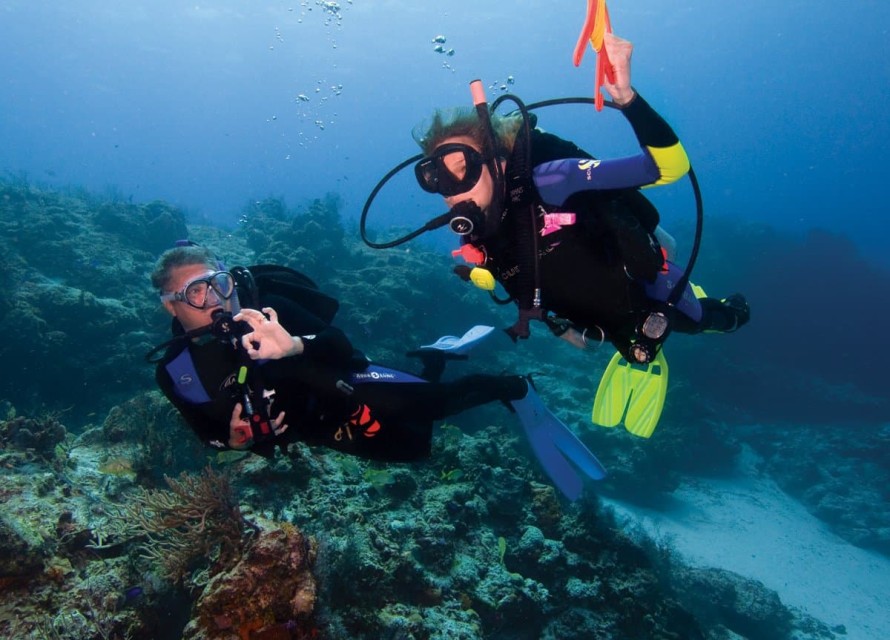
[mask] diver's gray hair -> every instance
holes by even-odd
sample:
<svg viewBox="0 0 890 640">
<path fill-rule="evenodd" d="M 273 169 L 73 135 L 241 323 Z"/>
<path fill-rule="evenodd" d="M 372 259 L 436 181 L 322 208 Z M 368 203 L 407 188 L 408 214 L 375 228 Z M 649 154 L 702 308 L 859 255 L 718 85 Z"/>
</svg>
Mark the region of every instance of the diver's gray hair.
<svg viewBox="0 0 890 640">
<path fill-rule="evenodd" d="M 217 269 L 218 261 L 215 255 L 208 248 L 197 245 L 190 245 L 171 248 L 163 253 L 158 260 L 151 276 L 152 287 L 162 292 L 167 292 L 172 270 L 178 267 L 196 265 L 204 265 L 211 269 Z"/>
</svg>

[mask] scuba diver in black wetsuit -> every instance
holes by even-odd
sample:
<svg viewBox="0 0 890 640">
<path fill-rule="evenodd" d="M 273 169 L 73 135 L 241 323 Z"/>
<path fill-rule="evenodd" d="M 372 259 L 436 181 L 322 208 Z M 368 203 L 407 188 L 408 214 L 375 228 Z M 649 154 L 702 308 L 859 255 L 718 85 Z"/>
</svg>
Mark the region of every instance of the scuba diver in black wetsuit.
<svg viewBox="0 0 890 640">
<path fill-rule="evenodd" d="M 527 256 L 524 202 L 511 201 L 510 193 L 500 193 L 485 159 L 483 125 L 473 111 L 448 121 L 439 113 L 419 139 L 427 158 L 419 163 L 416 174 L 423 189 L 442 195 L 453 213 L 467 219 L 471 230 L 463 235 L 466 244 L 479 250 L 483 266 L 521 306 L 535 313 L 534 300 L 524 300 L 534 288 L 540 289 L 540 307 L 569 322 L 554 324 L 559 328 L 571 326 L 586 332 L 585 337 L 608 338 L 626 358 L 644 362 L 650 358 L 634 358 L 629 350 L 639 337 L 641 325 L 651 313 L 668 311 L 652 292 L 659 272 L 669 269 L 658 238 L 668 237 L 658 226 L 658 212 L 635 188 L 674 182 L 688 171 L 689 161 L 673 129 L 630 87 L 630 43 L 607 34 L 606 43 L 615 73 L 615 83 L 604 85 L 633 129 L 644 152 L 635 157 L 600 161 L 570 142 L 536 129 L 531 131 L 530 165 L 532 185 L 519 185 L 535 192 L 532 206 L 540 207 L 534 231 L 537 241 L 539 283 L 533 282 L 534 256 Z M 701 313 L 674 313 L 670 329 L 686 333 L 735 330 L 748 320 L 747 306 L 737 297 L 729 305 L 707 298 Z M 521 118 L 493 119 L 495 137 L 493 154 L 507 180 L 521 170 Z M 526 326 L 514 326 L 515 337 L 527 337 Z"/>
<path fill-rule="evenodd" d="M 241 308 L 234 275 L 221 267 L 211 252 L 201 246 L 180 246 L 163 253 L 152 276 L 152 285 L 160 291 L 164 306 L 174 317 L 174 332 L 178 337 L 155 350 L 166 349 L 156 368 L 157 384 L 203 442 L 218 449 L 246 449 L 270 457 L 276 447 L 298 440 L 370 459 L 393 461 L 419 460 L 430 455 L 433 421 L 496 400 L 512 405 L 537 452 L 545 448 L 545 470 L 569 499 L 578 498 L 583 483 L 568 459 L 594 480 L 605 476 L 605 471 L 593 455 L 555 416 L 548 412 L 524 376 L 469 375 L 450 382 L 433 381 L 371 363 L 353 347 L 345 334 L 296 301 L 281 295 L 259 293 L 257 309 Z M 436 369 L 438 346 L 423 347 L 427 369 Z M 313 295 L 323 297 L 336 311 L 336 301 L 315 290 Z M 242 275 L 243 267 L 231 270 Z"/>
<path fill-rule="evenodd" d="M 443 196 L 450 211 L 417 232 L 448 224 L 462 239 L 460 254 L 476 268 L 461 266 L 454 271 L 490 292 L 498 281 L 519 307 L 519 319 L 507 332 L 513 339 L 529 337 L 529 320 L 544 320 L 554 333 L 581 348 L 608 340 L 619 351 L 621 365 L 648 366 L 657 361 L 666 370 L 660 347 L 671 332 L 733 332 L 750 320 L 747 301 L 738 293 L 723 300 L 706 297 L 700 287 L 688 283 L 689 266 L 685 272 L 670 261 L 673 239 L 659 227 L 658 211 L 637 189 L 676 181 L 691 170 L 688 159 L 673 129 L 630 87 L 631 44 L 606 32 L 604 42 L 615 80 L 603 85 L 632 128 L 643 150 L 637 157 L 599 160 L 572 143 L 535 128 L 536 120 L 513 95 L 520 112 L 501 116 L 490 114 L 479 81 L 472 84 L 476 109 L 435 113 L 430 127 L 414 135 L 425 154 L 415 166 L 416 179 L 425 191 Z M 378 245 L 365 239 L 368 244 L 381 249 L 405 240 Z M 614 411 L 620 420 L 625 405 L 620 403 Z M 652 422 L 637 434 L 651 435 Z"/>
</svg>

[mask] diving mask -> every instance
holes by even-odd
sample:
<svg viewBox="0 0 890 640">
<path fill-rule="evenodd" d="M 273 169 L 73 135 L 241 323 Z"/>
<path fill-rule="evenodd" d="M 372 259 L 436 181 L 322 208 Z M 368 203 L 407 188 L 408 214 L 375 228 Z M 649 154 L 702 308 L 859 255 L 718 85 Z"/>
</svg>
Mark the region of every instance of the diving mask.
<svg viewBox="0 0 890 640">
<path fill-rule="evenodd" d="M 445 197 L 449 197 L 465 193 L 474 187 L 480 179 L 482 170 L 486 163 L 482 154 L 469 145 L 457 143 L 450 143 L 439 146 L 431 155 L 420 160 L 415 166 L 415 174 L 420 187 L 430 193 L 436 193 Z"/>
<path fill-rule="evenodd" d="M 204 275 L 187 283 L 179 292 L 161 294 L 160 301 L 174 301 L 183 302 L 196 309 L 204 309 L 211 305 L 231 298 L 235 291 L 235 283 L 233 275 L 225 270 Z"/>
</svg>

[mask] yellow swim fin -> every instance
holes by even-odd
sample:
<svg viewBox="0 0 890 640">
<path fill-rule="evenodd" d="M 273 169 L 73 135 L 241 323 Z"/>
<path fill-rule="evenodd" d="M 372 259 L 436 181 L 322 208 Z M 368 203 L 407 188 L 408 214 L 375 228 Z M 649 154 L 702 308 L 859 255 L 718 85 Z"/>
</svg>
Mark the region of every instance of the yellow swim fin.
<svg viewBox="0 0 890 640">
<path fill-rule="evenodd" d="M 635 435 L 646 438 L 650 437 L 658 423 L 666 397 L 669 370 L 663 348 L 649 365 L 632 364 L 623 358 L 619 352 L 615 354 L 604 372 L 596 393 L 592 414 L 592 422 L 605 427 L 614 427 L 623 422 L 627 431 Z"/>
</svg>

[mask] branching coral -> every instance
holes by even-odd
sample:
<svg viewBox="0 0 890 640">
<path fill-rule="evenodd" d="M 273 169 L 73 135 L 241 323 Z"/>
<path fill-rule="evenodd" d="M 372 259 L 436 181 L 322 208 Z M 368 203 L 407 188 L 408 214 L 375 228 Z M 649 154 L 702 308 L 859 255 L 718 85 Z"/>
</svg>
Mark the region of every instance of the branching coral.
<svg viewBox="0 0 890 640">
<path fill-rule="evenodd" d="M 7 420 L 0 420 L 0 443 L 22 451 L 26 451 L 45 460 L 50 460 L 54 458 L 57 445 L 63 442 L 68 433 L 58 418 L 58 414 L 50 413 L 37 418 L 30 418 L 23 416 L 14 416 Z"/>
<path fill-rule="evenodd" d="M 131 536 L 144 538 L 140 547 L 141 557 L 159 565 L 164 576 L 175 581 L 181 581 L 204 559 L 215 558 L 219 569 L 224 569 L 239 559 L 242 550 L 247 522 L 243 517 L 236 502 L 228 476 L 216 473 L 209 466 L 199 477 L 182 473 L 178 479 L 164 477 L 170 490 L 152 490 L 140 489 L 130 501 L 120 509 L 123 523 Z"/>
</svg>

